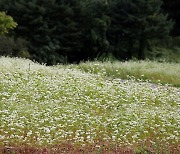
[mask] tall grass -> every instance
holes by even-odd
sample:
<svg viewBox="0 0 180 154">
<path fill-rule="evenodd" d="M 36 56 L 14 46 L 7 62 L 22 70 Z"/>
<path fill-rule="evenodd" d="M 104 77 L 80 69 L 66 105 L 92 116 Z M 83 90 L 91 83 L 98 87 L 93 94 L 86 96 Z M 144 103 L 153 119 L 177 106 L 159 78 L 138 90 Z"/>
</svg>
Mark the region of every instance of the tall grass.
<svg viewBox="0 0 180 154">
<path fill-rule="evenodd" d="M 95 61 L 97 62 L 89 62 L 81 63 L 78 65 L 72 65 L 67 67 L 73 68 L 77 68 L 86 72 L 90 72 L 91 73 L 105 75 L 103 76 L 114 78 L 129 79 L 132 75 L 135 79 L 148 80 L 150 81 L 148 82 L 167 84 L 171 84 L 174 86 L 180 86 L 180 63 L 172 63 L 149 61 L 135 61 L 117 62 L 119 61 L 111 62 L 101 62 Z"/>
<path fill-rule="evenodd" d="M 180 63 L 180 47 L 173 47 L 169 48 L 161 47 L 153 47 L 152 51 L 147 53 L 147 57 L 152 60 L 160 61 L 173 62 Z"/>
</svg>

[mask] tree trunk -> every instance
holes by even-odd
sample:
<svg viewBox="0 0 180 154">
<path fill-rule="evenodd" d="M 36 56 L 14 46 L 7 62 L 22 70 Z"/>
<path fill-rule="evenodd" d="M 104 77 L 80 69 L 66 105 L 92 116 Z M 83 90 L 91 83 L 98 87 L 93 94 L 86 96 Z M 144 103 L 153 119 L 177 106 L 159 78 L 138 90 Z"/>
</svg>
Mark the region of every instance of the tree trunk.
<svg viewBox="0 0 180 154">
<path fill-rule="evenodd" d="M 133 41 L 134 40 L 130 39 L 128 45 L 128 50 L 127 57 L 129 59 L 127 60 L 132 59 L 132 51 L 133 45 Z"/>
<path fill-rule="evenodd" d="M 141 37 L 140 41 L 139 39 L 139 44 L 138 57 L 139 60 L 144 60 L 145 58 L 145 52 L 144 54 L 146 45 L 146 39 L 143 37 Z"/>
</svg>

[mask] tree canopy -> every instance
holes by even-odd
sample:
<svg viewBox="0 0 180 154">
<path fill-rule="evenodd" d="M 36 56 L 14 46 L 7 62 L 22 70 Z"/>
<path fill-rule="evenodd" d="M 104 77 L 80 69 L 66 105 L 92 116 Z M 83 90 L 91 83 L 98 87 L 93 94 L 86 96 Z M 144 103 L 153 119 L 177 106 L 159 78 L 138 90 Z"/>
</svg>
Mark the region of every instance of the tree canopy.
<svg viewBox="0 0 180 154">
<path fill-rule="evenodd" d="M 3 34 L 9 33 L 7 32 L 11 29 L 13 29 L 17 26 L 16 22 L 14 22 L 13 18 L 10 16 L 6 15 L 6 13 L 4 12 L 0 12 L 0 35 L 5 35 Z"/>
<path fill-rule="evenodd" d="M 180 15 L 180 1 L 178 0 L 163 0 L 164 4 L 163 2 L 162 8 L 164 11 L 164 12 L 169 14 L 168 18 L 173 20 L 174 22 L 174 26 L 172 32 L 171 30 L 171 35 L 176 36 L 180 36 L 180 19 L 179 21 Z"/>
<path fill-rule="evenodd" d="M 145 59 L 145 51 L 149 45 L 149 41 L 155 39 L 167 36 L 172 28 L 172 23 L 162 9 L 162 0 L 45 0 L 18 0 L 14 1 L 10 0 L 1 0 L 0 5 L 0 10 L 8 12 L 17 22 L 18 26 L 12 35 L 16 38 L 23 38 L 29 42 L 28 50 L 31 55 L 32 59 L 49 64 L 56 64 L 64 61 L 73 62 L 78 62 L 82 60 L 91 60 L 99 57 L 99 56 L 111 54 L 119 59 L 130 59 L 133 57 L 140 59 Z"/>
</svg>

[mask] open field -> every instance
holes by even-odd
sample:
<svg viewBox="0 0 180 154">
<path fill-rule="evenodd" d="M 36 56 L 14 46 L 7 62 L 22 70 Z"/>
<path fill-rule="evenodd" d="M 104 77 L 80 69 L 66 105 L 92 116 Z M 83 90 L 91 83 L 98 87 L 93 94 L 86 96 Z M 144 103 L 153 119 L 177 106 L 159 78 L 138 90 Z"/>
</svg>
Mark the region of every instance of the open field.
<svg viewBox="0 0 180 154">
<path fill-rule="evenodd" d="M 88 69 L 93 65 L 92 73 L 79 70 L 79 67 L 83 67 L 83 63 L 78 66 L 73 65 L 69 66 L 57 66 L 49 67 L 37 64 L 29 60 L 0 57 L 0 148 L 1 152 L 7 153 L 8 150 L 12 152 L 15 149 L 25 153 L 42 149 L 38 152 L 43 154 L 43 150 L 48 153 L 57 152 L 61 153 L 63 150 L 67 153 L 74 150 L 78 153 L 105 153 L 105 151 L 111 153 L 122 153 L 125 151 L 130 153 L 147 152 L 158 153 L 162 152 L 173 153 L 178 153 L 180 140 L 179 136 L 180 124 L 180 88 L 166 85 L 156 85 L 146 82 L 138 82 L 134 79 L 128 80 L 122 80 L 118 78 L 106 78 L 103 74 L 103 72 L 123 72 L 123 68 L 127 69 L 128 62 L 124 63 L 120 69 L 117 63 L 112 65 L 108 63 L 104 66 L 105 70 L 101 73 L 103 63 L 91 63 Z M 166 71 L 161 71 L 166 67 L 162 63 L 161 69 L 157 69 L 157 74 L 162 77 L 166 74 L 171 77 L 173 82 L 178 81 L 175 85 L 179 83 L 180 76 L 178 70 L 177 64 L 167 64 Z M 132 70 L 134 65 L 139 66 L 140 70 L 139 75 L 147 78 L 153 64 L 147 62 L 141 68 L 141 63 L 136 63 L 130 65 Z M 100 73 L 94 74 L 93 69 L 97 69 Z M 150 70 L 145 75 L 145 71 L 149 66 Z M 144 68 L 143 74 L 140 72 Z M 65 145 L 65 149 L 61 148 Z M 115 71 L 111 71 L 115 68 Z"/>
<path fill-rule="evenodd" d="M 115 78 L 128 79 L 132 77 L 132 76 L 137 80 L 144 80 L 144 81 L 148 80 L 149 82 L 165 84 L 171 84 L 171 85 L 180 87 L 180 63 L 167 63 L 163 62 L 163 63 L 152 61 L 135 61 L 117 62 L 119 61 L 111 62 L 100 62 L 96 61 L 98 62 L 91 62 L 81 63 L 78 65 L 72 65 L 67 67 L 73 68 L 77 68 L 86 72 L 88 72 L 96 74 L 100 74 L 111 78 Z"/>
</svg>

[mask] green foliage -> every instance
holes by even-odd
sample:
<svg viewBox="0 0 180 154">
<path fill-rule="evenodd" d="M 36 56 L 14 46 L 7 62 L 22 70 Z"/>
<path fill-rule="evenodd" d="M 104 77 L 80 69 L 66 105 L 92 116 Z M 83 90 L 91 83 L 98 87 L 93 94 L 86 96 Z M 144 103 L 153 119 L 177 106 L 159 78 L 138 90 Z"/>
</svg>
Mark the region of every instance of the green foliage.
<svg viewBox="0 0 180 154">
<path fill-rule="evenodd" d="M 107 38 L 107 32 L 110 25 L 110 19 L 108 15 L 107 16 L 108 6 L 109 8 L 107 0 L 92 0 L 87 3 L 86 10 L 86 23 L 88 23 L 88 26 L 86 32 L 86 36 L 87 36 L 86 40 L 85 45 L 89 51 L 88 52 L 92 54 L 91 56 L 92 58 L 96 58 L 98 56 L 104 55 L 108 55 L 109 49 L 109 41 Z"/>
<path fill-rule="evenodd" d="M 60 57 L 56 51 L 59 47 L 59 43 L 52 35 L 54 31 L 55 33 L 55 22 L 53 27 L 51 27 L 51 23 L 54 19 L 50 20 L 50 16 L 48 16 L 48 7 L 53 10 L 53 6 L 55 2 L 52 0 L 45 1 L 37 0 L 29 1 L 21 0 L 13 1 L 9 0 L 11 1 L 2 1 L 3 5 L 3 9 L 8 11 L 8 13 L 12 15 L 16 21 L 18 21 L 19 26 L 16 28 L 14 36 L 17 38 L 23 38 L 29 42 L 29 46 L 28 51 L 30 51 L 31 57 L 31 58 L 39 61 L 40 62 L 49 63 L 59 62 Z"/>
<path fill-rule="evenodd" d="M 125 42 L 126 46 L 125 45 L 127 56 L 127 58 L 131 59 L 134 54 L 138 59 L 143 59 L 145 58 L 145 54 L 144 52 L 148 45 L 148 40 L 154 39 L 157 38 L 162 38 L 168 35 L 168 34 L 172 27 L 172 22 L 167 20 L 167 15 L 162 14 L 161 9 L 162 1 L 160 0 L 153 0 L 155 1 L 147 0 L 148 1 L 140 0 L 114 0 L 109 2 L 111 2 L 111 9 L 110 14 L 112 22 L 111 24 L 110 39 L 115 48 L 115 51 L 121 48 L 121 44 Z"/>
<path fill-rule="evenodd" d="M 170 62 L 175 62 L 180 63 L 180 37 L 167 37 L 169 38 L 160 39 L 156 39 L 150 42 L 150 45 L 149 52 L 146 53 L 146 56 L 151 60 L 163 61 Z"/>
<path fill-rule="evenodd" d="M 10 0 L 0 0 L 0 10 L 6 11 L 17 21 L 19 25 L 12 34 L 16 38 L 23 38 L 29 42 L 28 50 L 32 58 L 42 63 L 53 64 L 64 62 L 78 62 L 82 60 L 92 60 L 101 57 L 108 56 L 111 54 L 118 59 L 131 59 L 135 57 L 139 59 L 144 59 L 146 55 L 145 51 L 149 52 L 149 47 L 151 47 L 150 40 L 166 37 L 172 27 L 172 22 L 167 19 L 167 15 L 163 14 L 161 8 L 162 0 L 103 0 L 45 0 L 47 1 L 41 0 L 18 0 L 14 1 Z"/>
<path fill-rule="evenodd" d="M 180 48 L 178 47 L 169 48 L 165 48 L 160 46 L 154 46 L 156 47 L 152 47 L 151 51 L 147 54 L 147 57 L 151 60 L 161 61 L 165 62 L 169 62 L 180 63 Z"/>
<path fill-rule="evenodd" d="M 14 29 L 17 25 L 16 21 L 15 23 L 12 17 L 5 14 L 7 13 L 3 12 L 0 12 L 0 35 L 5 35 L 3 34 L 9 33 L 7 32 L 11 29 Z"/>
<path fill-rule="evenodd" d="M 0 55 L 6 56 L 15 57 L 30 58 L 30 54 L 29 54 L 27 46 L 28 46 L 28 42 L 21 38 L 15 39 L 13 37 L 9 37 L 1 36 L 0 39 Z"/>
<path fill-rule="evenodd" d="M 180 1 L 178 0 L 163 0 L 164 4 L 163 2 L 162 8 L 164 11 L 165 12 L 169 14 L 169 18 L 173 20 L 175 25 L 174 26 L 172 32 L 171 30 L 171 35 L 174 36 L 180 36 L 180 19 L 179 21 L 180 13 Z"/>
</svg>

